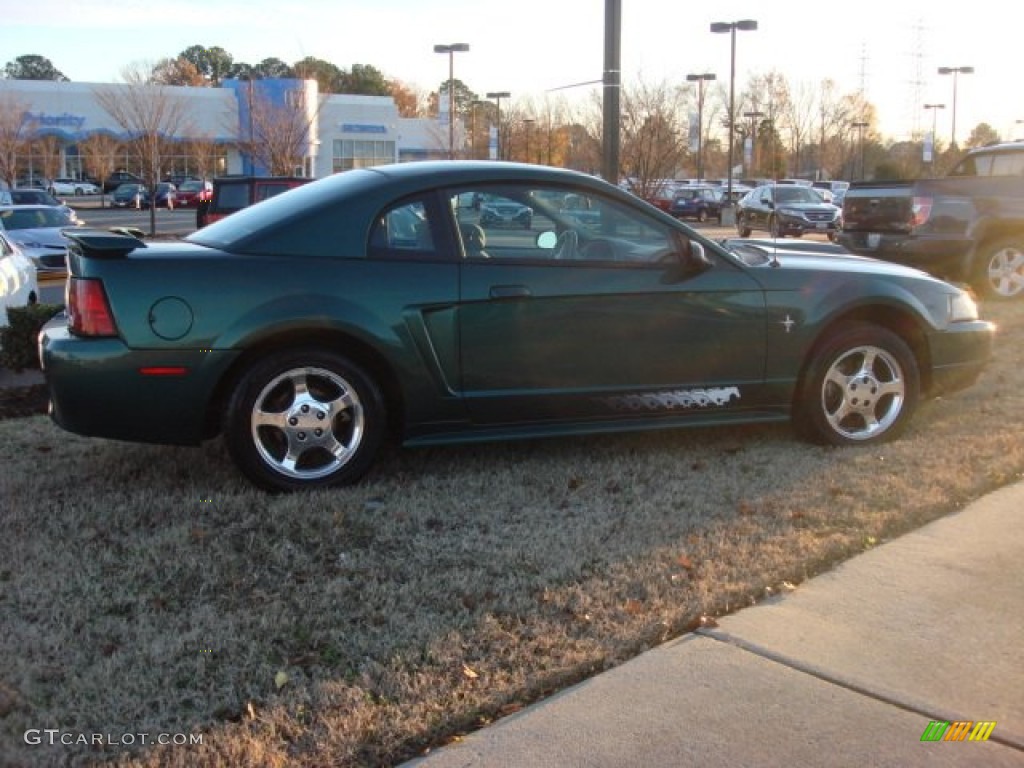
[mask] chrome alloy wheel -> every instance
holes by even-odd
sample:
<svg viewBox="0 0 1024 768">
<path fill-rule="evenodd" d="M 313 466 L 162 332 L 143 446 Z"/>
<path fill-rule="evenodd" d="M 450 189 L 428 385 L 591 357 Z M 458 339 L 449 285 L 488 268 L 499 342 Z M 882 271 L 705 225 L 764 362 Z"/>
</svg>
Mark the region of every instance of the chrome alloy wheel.
<svg viewBox="0 0 1024 768">
<path fill-rule="evenodd" d="M 365 410 L 353 386 L 340 375 L 327 369 L 314 367 L 300 367 L 288 370 L 273 378 L 258 394 L 252 408 L 250 420 L 252 441 L 259 455 L 269 468 L 287 477 L 302 480 L 312 480 L 329 475 L 345 465 L 356 453 L 363 439 L 365 427 Z"/>
<path fill-rule="evenodd" d="M 903 409 L 906 396 L 905 378 L 898 360 L 886 350 L 875 346 L 858 346 L 850 349 L 837 358 L 824 376 L 821 391 L 821 407 L 826 420 L 836 433 L 852 441 L 866 441 L 888 430 L 898 419 Z"/>
<path fill-rule="evenodd" d="M 991 293 L 1001 298 L 1013 298 L 1024 292 L 1024 252 L 1018 247 L 1008 244 L 993 253 L 988 262 L 987 273 L 988 283 Z"/>
</svg>

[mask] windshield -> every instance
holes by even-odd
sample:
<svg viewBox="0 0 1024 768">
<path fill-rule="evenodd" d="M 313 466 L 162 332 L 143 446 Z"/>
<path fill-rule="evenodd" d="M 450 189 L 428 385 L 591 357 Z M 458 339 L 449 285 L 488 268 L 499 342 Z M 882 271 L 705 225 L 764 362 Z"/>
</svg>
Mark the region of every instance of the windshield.
<svg viewBox="0 0 1024 768">
<path fill-rule="evenodd" d="M 3 223 L 3 229 L 10 230 L 65 227 L 69 225 L 68 216 L 58 209 L 49 207 L 41 207 L 39 208 L 24 208 L 8 210 L 0 212 L 0 219 Z"/>
<path fill-rule="evenodd" d="M 773 194 L 776 203 L 822 203 L 822 198 L 810 188 L 795 185 L 791 186 L 774 186 Z"/>
</svg>

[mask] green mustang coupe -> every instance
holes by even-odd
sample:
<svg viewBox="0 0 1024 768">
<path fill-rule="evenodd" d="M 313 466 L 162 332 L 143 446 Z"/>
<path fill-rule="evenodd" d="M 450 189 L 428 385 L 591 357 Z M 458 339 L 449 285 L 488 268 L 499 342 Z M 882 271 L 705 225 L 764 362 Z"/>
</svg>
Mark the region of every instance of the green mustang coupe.
<svg viewBox="0 0 1024 768">
<path fill-rule="evenodd" d="M 369 469 L 382 442 L 389 434 L 408 446 L 473 441 L 792 419 L 802 435 L 836 445 L 871 443 L 899 435 L 921 398 L 972 384 L 991 354 L 994 326 L 979 320 L 975 303 L 963 290 L 914 270 L 845 254 L 778 250 L 742 242 L 718 244 L 611 184 L 582 174 L 539 166 L 478 162 L 422 162 L 349 171 L 312 183 L 231 215 L 177 243 L 145 243 L 130 236 L 92 230 L 71 233 L 66 315 L 48 323 L 39 338 L 55 423 L 74 433 L 133 441 L 196 445 L 221 433 L 238 468 L 260 487 L 291 491 L 354 482 Z M 531 228 L 484 229 L 479 201 L 530 212 Z M 587 207 L 588 225 L 582 228 L 567 202 Z"/>
</svg>

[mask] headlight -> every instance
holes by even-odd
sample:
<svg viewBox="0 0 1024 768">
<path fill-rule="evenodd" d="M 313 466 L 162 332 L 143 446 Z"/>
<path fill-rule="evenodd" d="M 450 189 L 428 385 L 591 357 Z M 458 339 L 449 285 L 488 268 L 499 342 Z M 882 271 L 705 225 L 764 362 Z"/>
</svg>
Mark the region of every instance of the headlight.
<svg viewBox="0 0 1024 768">
<path fill-rule="evenodd" d="M 978 320 L 978 314 L 977 304 L 968 293 L 961 291 L 957 293 L 949 295 L 949 321 L 952 322 Z"/>
</svg>

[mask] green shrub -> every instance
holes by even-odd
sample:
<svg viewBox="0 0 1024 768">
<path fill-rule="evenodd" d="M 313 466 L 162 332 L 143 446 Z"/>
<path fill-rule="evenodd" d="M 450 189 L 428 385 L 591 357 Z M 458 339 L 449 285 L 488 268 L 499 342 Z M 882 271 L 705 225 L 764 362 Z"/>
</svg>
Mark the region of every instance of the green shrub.
<svg viewBox="0 0 1024 768">
<path fill-rule="evenodd" d="M 38 333 L 44 324 L 65 307 L 61 304 L 47 304 L 38 303 L 20 307 L 7 307 L 8 325 L 0 327 L 0 365 L 15 371 L 39 367 L 37 340 Z"/>
</svg>

